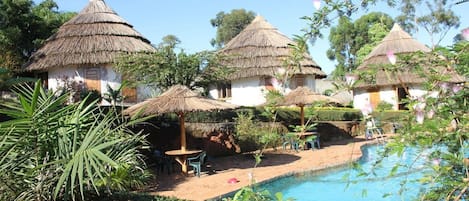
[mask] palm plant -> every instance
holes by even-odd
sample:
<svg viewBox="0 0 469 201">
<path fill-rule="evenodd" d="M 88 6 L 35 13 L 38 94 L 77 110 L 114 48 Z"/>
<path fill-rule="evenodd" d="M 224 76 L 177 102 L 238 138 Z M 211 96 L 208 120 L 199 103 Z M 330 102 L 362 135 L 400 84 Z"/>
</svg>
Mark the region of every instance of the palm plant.
<svg viewBox="0 0 469 201">
<path fill-rule="evenodd" d="M 121 85 L 116 89 L 113 89 L 108 83 L 107 86 L 107 92 L 103 94 L 103 99 L 110 103 L 112 105 L 114 105 L 118 103 L 123 101 L 124 97 L 121 94 L 123 88 L 127 86 L 127 81 L 123 81 Z"/>
<path fill-rule="evenodd" d="M 145 145 L 144 136 L 139 133 L 136 134 L 127 129 L 129 125 L 136 123 L 144 119 L 127 121 L 112 112 L 103 115 L 95 104 L 86 105 L 84 100 L 78 104 L 65 105 L 68 95 L 54 96 L 53 92 L 46 92 L 37 81 L 33 88 L 27 85 L 16 86 L 17 101 L 4 104 L 0 110 L 0 114 L 9 116 L 11 120 L 0 123 L 0 173 L 0 200 L 85 200 L 87 193 L 92 192 L 100 193 L 111 190 L 114 185 L 111 178 L 118 171 L 127 171 L 138 174 L 145 167 L 143 163 L 137 149 Z"/>
</svg>

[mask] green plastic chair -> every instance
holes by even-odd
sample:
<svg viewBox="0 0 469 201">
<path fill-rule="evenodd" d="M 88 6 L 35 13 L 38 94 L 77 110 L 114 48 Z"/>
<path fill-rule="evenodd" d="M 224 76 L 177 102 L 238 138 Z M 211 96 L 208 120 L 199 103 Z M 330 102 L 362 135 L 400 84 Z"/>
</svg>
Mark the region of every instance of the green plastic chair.
<svg viewBox="0 0 469 201">
<path fill-rule="evenodd" d="M 200 177 L 200 174 L 202 166 L 203 166 L 206 155 L 206 152 L 204 151 L 198 155 L 194 157 L 187 158 L 187 162 L 189 166 L 193 167 L 194 173 L 196 175 L 199 177 Z"/>
<path fill-rule="evenodd" d="M 296 151 L 297 152 L 299 152 L 299 137 L 291 133 L 287 133 L 282 136 L 283 143 L 282 146 L 285 151 L 288 144 L 289 146 L 290 144 L 290 149 L 292 149 Z"/>
<path fill-rule="evenodd" d="M 315 149 L 316 145 L 319 150 L 320 148 L 320 146 L 319 135 L 310 135 L 312 136 L 308 136 L 305 140 L 305 142 L 309 144 L 311 148 L 311 149 Z"/>
</svg>

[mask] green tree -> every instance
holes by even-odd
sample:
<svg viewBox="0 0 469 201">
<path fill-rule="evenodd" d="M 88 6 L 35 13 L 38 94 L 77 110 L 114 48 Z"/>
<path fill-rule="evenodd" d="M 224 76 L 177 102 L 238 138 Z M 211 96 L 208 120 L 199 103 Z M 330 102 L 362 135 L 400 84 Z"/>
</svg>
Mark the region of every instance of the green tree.
<svg viewBox="0 0 469 201">
<path fill-rule="evenodd" d="M 467 142 L 469 138 L 469 115 L 468 106 L 469 89 L 465 83 L 448 83 L 448 77 L 440 72 L 467 69 L 467 41 L 461 41 L 454 46 L 437 48 L 433 51 L 425 54 L 420 52 L 410 55 L 400 55 L 395 64 L 384 65 L 378 67 L 390 75 L 395 75 L 398 69 L 410 70 L 427 79 L 424 89 L 432 93 L 424 93 L 419 98 L 408 98 L 409 114 L 401 120 L 402 126 L 399 133 L 386 146 L 383 156 L 390 154 L 397 154 L 402 157 L 406 147 L 412 146 L 421 151 L 417 160 L 427 160 L 426 167 L 432 170 L 430 173 L 424 172 L 422 177 L 417 180 L 426 185 L 419 195 L 418 200 L 467 200 L 469 193 L 469 159 L 467 154 L 469 149 Z M 343 13 L 363 7 L 369 8 L 372 3 L 376 3 L 376 0 L 368 1 L 350 1 L 346 4 L 342 4 L 338 1 L 326 1 L 326 5 L 312 16 L 303 18 L 310 21 L 310 30 L 305 34 L 311 37 L 316 37 L 320 35 L 320 29 L 326 27 L 331 22 L 327 21 L 333 18 L 334 13 Z M 408 21 L 411 25 L 415 25 L 414 19 L 419 19 L 415 15 L 415 10 L 422 1 L 416 0 L 388 1 L 392 6 L 399 5 L 403 14 L 408 13 L 402 19 L 413 19 Z M 455 28 L 454 24 L 445 24 L 447 20 L 440 20 L 440 16 L 430 20 L 438 20 L 445 28 Z M 396 170 L 405 166 L 397 162 L 392 169 L 390 176 Z M 432 3 L 434 4 L 440 1 L 426 1 L 427 6 Z M 401 191 L 405 191 L 407 187 L 403 181 Z M 469 1 L 455 1 L 460 5 Z M 456 18 L 449 17 L 449 22 Z M 442 15 L 446 14 L 439 12 L 433 12 Z M 437 33 L 430 29 L 429 33 Z M 440 3 L 450 3 L 446 1 Z M 436 9 L 438 6 L 432 5 Z"/>
<path fill-rule="evenodd" d="M 172 86 L 178 84 L 184 85 L 192 89 L 193 88 L 201 85 L 201 80 L 197 80 L 202 73 L 202 68 L 204 68 L 213 55 L 211 52 L 201 52 L 193 54 L 185 53 L 183 49 L 178 49 L 178 44 L 180 44 L 180 40 L 174 35 L 169 35 L 164 37 L 162 41 L 157 47 L 157 51 L 153 53 L 144 53 L 125 55 L 119 58 L 116 64 L 116 70 L 122 74 L 123 74 L 126 79 L 134 81 L 134 85 L 138 84 L 151 85 L 163 90 L 167 89 Z"/>
<path fill-rule="evenodd" d="M 19 70 L 33 52 L 42 45 L 42 43 L 56 31 L 58 27 L 71 18 L 75 14 L 70 12 L 62 13 L 57 11 L 57 4 L 52 0 L 44 0 L 38 5 L 34 5 L 33 1 L 29 0 L 0 0 L 0 49 L 3 49 L 0 53 L 0 66 L 15 71 Z"/>
<path fill-rule="evenodd" d="M 341 16 L 336 27 L 332 27 L 329 35 L 329 39 L 331 46 L 327 53 L 327 55 L 330 60 L 336 60 L 338 64 L 337 64 L 336 68 L 332 74 L 334 78 L 341 78 L 348 72 L 350 72 L 358 66 L 357 59 L 357 52 L 364 46 L 371 43 L 375 43 L 381 40 L 382 38 L 371 35 L 369 31 L 374 25 L 379 24 L 383 25 L 385 29 L 390 29 L 393 24 L 392 18 L 386 14 L 378 12 L 373 12 L 366 15 L 362 16 L 353 23 L 347 16 Z"/>
<path fill-rule="evenodd" d="M 407 32 L 412 33 L 419 29 L 419 27 L 423 28 L 428 33 L 431 38 L 433 47 L 437 46 L 445 36 L 449 29 L 458 27 L 460 23 L 459 18 L 451 9 L 453 5 L 462 3 L 463 1 L 432 0 L 431 1 L 415 0 L 403 0 L 399 3 L 388 0 L 389 5 L 393 7 L 399 5 L 400 15 L 396 17 L 396 20 Z M 417 15 L 418 12 L 421 15 Z M 440 37 L 435 38 L 436 36 Z"/>
<path fill-rule="evenodd" d="M 227 43 L 244 29 L 255 17 L 255 13 L 251 11 L 247 11 L 244 9 L 233 9 L 230 13 L 220 12 L 216 15 L 216 18 L 210 20 L 211 25 L 217 29 L 215 38 L 211 40 L 212 46 L 219 48 L 223 47 Z"/>
<path fill-rule="evenodd" d="M 357 67 L 361 64 L 366 56 L 372 51 L 374 47 L 376 47 L 379 43 L 389 32 L 389 30 L 387 26 L 381 23 L 376 23 L 378 24 L 374 24 L 369 28 L 368 33 L 368 37 L 370 38 L 370 42 L 366 44 L 363 45 L 356 53 L 356 63 Z"/>
<path fill-rule="evenodd" d="M 68 98 L 68 94 L 57 96 L 41 87 L 40 82 L 36 82 L 34 89 L 27 85 L 21 85 L 16 88 L 18 100 L 2 104 L 0 114 L 8 116 L 11 120 L 0 122 L 0 187 L 0 200 L 86 200 L 87 195 L 97 192 L 103 193 L 115 190 L 127 189 L 144 184 L 142 179 L 144 164 L 138 150 L 142 148 L 145 143 L 144 136 L 130 131 L 127 127 L 139 121 L 126 121 L 114 112 L 101 113 L 95 103 L 86 105 L 85 100 L 79 104 L 65 104 Z"/>
<path fill-rule="evenodd" d="M 431 38 L 431 42 L 433 47 L 437 46 L 441 42 L 448 32 L 450 30 L 453 28 L 458 28 L 460 23 L 459 17 L 450 9 L 451 7 L 446 0 L 434 0 L 434 3 L 424 2 L 429 12 L 421 16 L 416 19 L 418 25 L 424 29 Z"/>
</svg>

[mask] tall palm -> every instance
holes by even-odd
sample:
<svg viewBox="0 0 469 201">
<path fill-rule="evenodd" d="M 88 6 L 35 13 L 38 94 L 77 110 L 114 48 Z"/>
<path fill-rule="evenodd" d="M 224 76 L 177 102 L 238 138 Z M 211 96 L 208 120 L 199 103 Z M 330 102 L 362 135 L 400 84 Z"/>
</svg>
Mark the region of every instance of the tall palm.
<svg viewBox="0 0 469 201">
<path fill-rule="evenodd" d="M 8 116 L 11 120 L 0 123 L 0 173 L 0 200 L 24 200 L 85 199 L 87 192 L 92 191 L 101 192 L 106 186 L 112 186 L 112 180 L 108 179 L 112 173 L 125 167 L 133 167 L 127 171 L 132 171 L 144 165 L 141 161 L 137 149 L 145 143 L 143 135 L 133 133 L 126 128 L 139 120 L 134 120 L 127 122 L 114 113 L 103 114 L 97 109 L 96 104 L 85 105 L 86 100 L 78 104 L 66 105 L 67 94 L 56 97 L 52 92 L 46 92 L 37 81 L 34 88 L 27 85 L 21 85 L 16 88 L 18 101 L 4 104 L 0 110 L 0 114 Z M 111 182 L 100 182 L 104 180 Z"/>
</svg>

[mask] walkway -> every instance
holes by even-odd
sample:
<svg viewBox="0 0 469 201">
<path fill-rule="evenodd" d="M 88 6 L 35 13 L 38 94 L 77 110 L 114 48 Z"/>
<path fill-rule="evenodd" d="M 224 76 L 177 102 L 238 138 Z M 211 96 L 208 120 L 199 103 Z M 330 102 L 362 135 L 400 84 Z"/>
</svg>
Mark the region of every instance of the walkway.
<svg viewBox="0 0 469 201">
<path fill-rule="evenodd" d="M 209 161 L 212 166 L 212 172 L 202 174 L 200 178 L 193 176 L 186 177 L 179 173 L 175 173 L 168 175 L 164 172 L 157 180 L 159 181 L 158 186 L 151 194 L 155 194 L 168 196 L 172 196 L 183 199 L 199 201 L 212 199 L 237 190 L 250 183 L 250 177 L 251 173 L 256 181 L 260 182 L 292 173 L 321 169 L 348 163 L 357 159 L 361 156 L 360 146 L 377 141 L 365 141 L 362 137 L 357 137 L 353 139 L 325 144 L 323 148 L 319 150 L 303 150 L 298 153 L 288 150 L 277 149 L 277 151 L 270 150 L 266 153 L 259 167 L 253 169 L 254 163 L 254 158 L 250 155 L 240 155 L 210 159 Z M 231 178 L 237 178 L 240 182 L 230 185 L 227 181 Z"/>
</svg>

